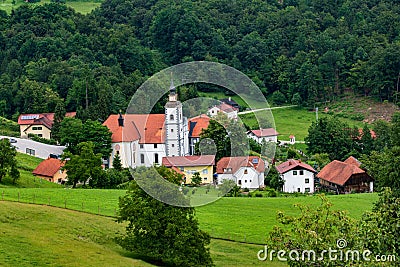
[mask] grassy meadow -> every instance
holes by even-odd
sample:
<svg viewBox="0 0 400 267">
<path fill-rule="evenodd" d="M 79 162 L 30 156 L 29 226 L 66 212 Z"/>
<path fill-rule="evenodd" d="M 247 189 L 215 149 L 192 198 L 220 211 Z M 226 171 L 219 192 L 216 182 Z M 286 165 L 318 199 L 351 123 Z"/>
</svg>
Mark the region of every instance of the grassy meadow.
<svg viewBox="0 0 400 267">
<path fill-rule="evenodd" d="M 82 14 L 86 14 L 89 13 L 94 9 L 100 6 L 102 2 L 98 1 L 67 1 L 65 5 L 72 8 L 77 12 Z M 40 2 L 36 3 L 26 3 L 25 1 L 21 0 L 16 0 L 14 6 L 12 0 L 1 0 L 0 3 L 0 10 L 3 10 L 10 14 L 12 10 L 17 8 L 22 5 L 26 4 L 31 5 L 40 5 L 48 3 L 50 3 L 50 0 L 41 0 Z"/>
<path fill-rule="evenodd" d="M 51 207 L 11 202 L 1 202 L 0 209 L 0 226 L 2 230 L 0 252 L 0 261 L 2 266 L 67 266 L 71 267 L 78 266 L 132 266 L 143 267 L 152 265 L 134 258 L 133 254 L 125 251 L 114 242 L 115 236 L 124 232 L 124 224 L 118 224 L 111 218 Z M 244 244 L 219 240 L 212 240 L 210 247 L 211 254 L 216 266 L 263 266 L 267 265 L 272 267 L 287 266 L 278 262 L 260 262 L 257 258 L 257 253 L 263 246 Z"/>
<path fill-rule="evenodd" d="M 290 107 L 291 108 L 273 109 L 272 112 L 275 121 L 276 129 L 279 133 L 279 140 L 289 140 L 289 136 L 292 134 L 296 136 L 296 141 L 303 141 L 308 134 L 308 129 L 312 122 L 316 120 L 316 115 L 314 111 L 310 111 L 304 108 Z M 259 128 L 257 121 L 253 113 L 246 114 L 240 115 L 241 120 L 252 129 L 256 129 Z M 361 128 L 363 127 L 363 122 L 350 119 L 351 118 L 340 118 L 340 120 L 349 124 L 349 126 L 353 127 L 355 126 Z M 320 117 L 334 116 L 323 112 L 319 112 L 318 116 Z"/>
<path fill-rule="evenodd" d="M 196 211 L 199 222 L 202 229 L 210 233 L 212 237 L 221 238 L 243 242 L 249 242 L 263 244 L 272 227 L 277 224 L 276 215 L 278 211 L 282 211 L 290 215 L 297 215 L 299 210 L 294 205 L 299 203 L 314 206 L 320 205 L 320 200 L 318 196 L 300 196 L 298 197 L 256 198 L 241 197 L 237 198 L 222 198 L 215 202 L 201 207 L 196 207 Z M 125 190 L 74 189 L 31 188 L 4 188 L 0 190 L 0 199 L 16 201 L 31 203 L 53 206 L 90 213 L 111 216 L 115 216 L 118 208 L 118 199 L 125 194 Z M 358 219 L 362 216 L 363 212 L 372 208 L 372 203 L 377 200 L 377 194 L 353 194 L 349 195 L 327 196 L 334 205 L 332 209 L 347 210 L 351 216 Z"/>
</svg>

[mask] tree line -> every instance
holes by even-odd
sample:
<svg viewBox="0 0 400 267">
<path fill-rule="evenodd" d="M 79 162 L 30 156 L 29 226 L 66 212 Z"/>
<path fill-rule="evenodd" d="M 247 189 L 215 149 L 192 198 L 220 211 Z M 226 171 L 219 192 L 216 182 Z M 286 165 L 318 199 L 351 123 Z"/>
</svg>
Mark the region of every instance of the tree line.
<svg viewBox="0 0 400 267">
<path fill-rule="evenodd" d="M 219 0 L 195 1 L 183 0 L 179 1 L 107 0 L 89 15 L 82 15 L 60 3 L 32 6 L 28 3 L 14 10 L 9 15 L 0 10 L 0 88 L 1 114 L 14 119 L 21 113 L 54 112 L 58 102 L 64 101 L 68 111 L 78 111 L 81 119 L 104 120 L 109 114 L 125 108 L 139 85 L 148 77 L 165 67 L 174 64 L 195 60 L 207 60 L 221 62 L 243 71 L 258 85 L 266 96 L 275 95 L 273 99 L 280 103 L 292 102 L 312 106 L 315 102 L 333 100 L 348 90 L 364 95 L 373 96 L 380 100 L 398 101 L 400 60 L 400 8 L 399 1 L 373 0 L 306 1 L 302 0 L 278 1 L 235 1 Z M 225 89 L 197 85 L 196 89 L 225 91 Z"/>
</svg>

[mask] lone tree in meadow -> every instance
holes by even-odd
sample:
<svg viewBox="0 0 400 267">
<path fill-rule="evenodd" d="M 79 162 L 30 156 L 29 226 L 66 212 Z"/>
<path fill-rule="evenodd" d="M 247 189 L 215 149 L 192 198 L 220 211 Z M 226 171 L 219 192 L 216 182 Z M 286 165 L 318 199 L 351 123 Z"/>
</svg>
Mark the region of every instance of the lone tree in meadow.
<svg viewBox="0 0 400 267">
<path fill-rule="evenodd" d="M 17 163 L 15 158 L 16 156 L 16 151 L 15 147 L 11 146 L 10 141 L 7 139 L 4 139 L 0 140 L 0 183 L 4 177 L 8 174 L 13 180 L 14 183 L 20 176 L 20 174 L 17 168 Z"/>
<path fill-rule="evenodd" d="M 198 222 L 195 216 L 195 209 L 192 207 L 182 207 L 172 206 L 155 199 L 149 195 L 139 186 L 137 181 L 148 181 L 150 186 L 158 187 L 157 183 L 152 184 L 157 173 L 156 169 L 148 169 L 141 167 L 135 170 L 133 174 L 135 180 L 131 184 L 126 195 L 120 198 L 119 205 L 119 210 L 117 221 L 121 223 L 127 221 L 126 234 L 118 239 L 121 246 L 126 249 L 133 252 L 142 258 L 155 262 L 161 262 L 168 266 L 213 266 L 208 246 L 210 242 L 210 236 L 205 232 L 199 229 Z M 179 185 L 182 180 L 182 176 L 171 170 L 164 167 L 156 167 L 160 175 L 173 184 Z M 174 185 L 170 188 L 164 188 L 158 192 L 168 198 L 173 197 L 178 202 L 182 204 L 187 203 L 183 193 L 178 190 L 173 189 L 177 187 Z"/>
</svg>

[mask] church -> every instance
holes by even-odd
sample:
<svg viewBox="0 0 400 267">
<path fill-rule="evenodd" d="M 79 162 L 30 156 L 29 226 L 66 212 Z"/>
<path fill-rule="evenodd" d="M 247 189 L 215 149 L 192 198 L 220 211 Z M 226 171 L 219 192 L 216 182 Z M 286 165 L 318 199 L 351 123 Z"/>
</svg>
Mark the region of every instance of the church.
<svg viewBox="0 0 400 267">
<path fill-rule="evenodd" d="M 109 166 L 112 166 L 112 161 L 117 154 L 120 156 L 123 167 L 130 167 L 135 168 L 139 166 L 144 166 L 149 167 L 155 164 L 161 164 L 163 157 L 167 157 L 184 156 L 189 155 L 189 138 L 188 119 L 183 116 L 182 108 L 182 104 L 178 99 L 176 89 L 172 81 L 169 92 L 169 101 L 165 104 L 165 114 L 111 114 L 103 124 L 109 128 L 112 134 L 112 150 L 109 161 Z"/>
</svg>

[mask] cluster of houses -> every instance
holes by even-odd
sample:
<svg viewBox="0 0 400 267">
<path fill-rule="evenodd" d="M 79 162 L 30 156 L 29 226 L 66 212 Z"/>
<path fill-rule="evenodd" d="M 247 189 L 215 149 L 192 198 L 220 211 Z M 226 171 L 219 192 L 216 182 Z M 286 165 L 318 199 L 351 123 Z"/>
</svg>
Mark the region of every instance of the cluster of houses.
<svg viewBox="0 0 400 267">
<path fill-rule="evenodd" d="M 327 191 L 334 192 L 338 194 L 356 192 L 373 192 L 373 185 L 374 179 L 366 173 L 366 171 L 360 168 L 361 163 L 355 158 L 351 156 L 343 162 L 342 161 L 334 160 L 321 169 L 318 173 L 314 168 L 300 160 L 291 159 L 275 167 L 284 182 L 282 191 L 292 193 L 298 192 L 301 193 L 312 193 L 316 191 Z"/>
<path fill-rule="evenodd" d="M 199 141 L 202 130 L 207 128 L 211 118 L 221 112 L 231 119 L 237 119 L 239 108 L 236 102 L 229 98 L 222 100 L 220 104 L 210 108 L 207 115 L 203 114 L 192 118 L 183 117 L 182 105 L 178 98 L 175 87 L 171 82 L 169 100 L 165 106 L 165 114 L 111 114 L 103 124 L 108 127 L 112 135 L 112 152 L 106 164 L 111 167 L 115 156 L 119 155 L 123 167 L 132 167 L 162 165 L 172 168 L 177 172 L 183 175 L 185 184 L 190 184 L 195 173 L 199 173 L 202 179 L 202 184 L 220 184 L 225 178 L 235 181 L 237 185 L 243 188 L 256 189 L 264 186 L 264 173 L 269 164 L 257 156 L 239 157 L 225 157 L 216 162 L 214 155 L 195 156 L 195 145 Z M 329 164 L 318 173 L 310 166 L 300 161 L 291 159 L 275 167 L 284 181 L 283 192 L 291 192 L 311 193 L 322 188 L 332 190 L 340 193 L 354 191 L 372 191 L 372 185 L 373 179 L 360 169 L 358 161 L 350 158 L 344 162 L 334 161 Z M 33 133 L 44 138 L 51 138 L 51 130 L 54 118 L 54 113 L 44 114 L 24 114 L 20 116 L 18 121 L 21 131 L 21 137 L 26 137 L 29 133 Z M 67 174 L 61 170 L 63 164 L 59 159 L 49 158 L 41 163 L 32 173 L 37 176 L 53 182 L 64 183 L 67 178 Z M 252 130 L 247 133 L 249 137 L 260 143 L 267 142 L 278 142 L 278 133 L 274 128 Z M 67 116 L 74 116 L 74 113 L 67 113 Z M 293 135 L 290 140 L 294 142 Z"/>
</svg>

